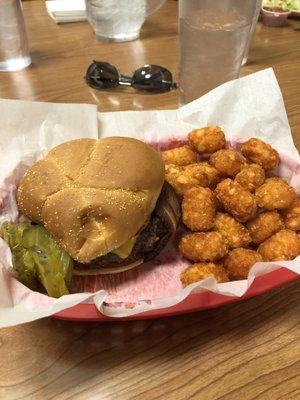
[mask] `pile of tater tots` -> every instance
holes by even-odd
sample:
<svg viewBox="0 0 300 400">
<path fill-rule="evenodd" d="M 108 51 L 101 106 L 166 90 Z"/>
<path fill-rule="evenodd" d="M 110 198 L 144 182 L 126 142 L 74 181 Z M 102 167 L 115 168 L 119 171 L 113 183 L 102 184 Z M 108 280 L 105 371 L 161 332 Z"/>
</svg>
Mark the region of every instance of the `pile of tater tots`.
<svg viewBox="0 0 300 400">
<path fill-rule="evenodd" d="M 189 232 L 182 237 L 179 243 L 179 250 L 182 255 L 193 263 L 180 275 L 183 286 L 199 281 L 212 276 L 219 282 L 246 279 L 250 269 L 256 262 L 268 261 L 291 260 L 300 254 L 300 240 L 296 232 L 300 227 L 300 199 L 296 198 L 295 190 L 283 179 L 274 175 L 274 169 L 278 167 L 280 159 L 277 151 L 268 144 L 257 138 L 248 139 L 241 147 L 241 153 L 227 146 L 224 132 L 217 125 L 194 130 L 188 134 L 188 144 L 162 152 L 166 170 L 166 179 L 182 199 L 182 220 Z M 202 156 L 209 161 L 199 161 Z"/>
</svg>

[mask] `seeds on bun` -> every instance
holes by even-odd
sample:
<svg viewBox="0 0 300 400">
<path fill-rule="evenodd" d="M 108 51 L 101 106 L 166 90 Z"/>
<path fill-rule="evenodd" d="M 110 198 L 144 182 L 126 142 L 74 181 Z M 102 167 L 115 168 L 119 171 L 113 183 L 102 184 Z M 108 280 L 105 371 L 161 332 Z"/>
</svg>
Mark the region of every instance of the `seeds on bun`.
<svg viewBox="0 0 300 400">
<path fill-rule="evenodd" d="M 158 203 L 164 182 L 164 164 L 159 154 L 148 145 L 136 139 L 121 137 L 111 137 L 103 139 L 81 139 L 69 141 L 54 148 L 41 160 L 35 163 L 26 173 L 18 190 L 18 203 L 20 211 L 33 221 L 44 225 L 58 244 L 77 262 L 79 271 L 96 270 L 107 267 L 117 268 L 125 264 L 124 258 L 130 263 L 136 264 L 138 259 L 142 262 L 145 258 L 142 251 L 136 251 L 141 241 L 139 234 L 144 234 L 148 224 L 153 220 L 152 214 Z M 163 190 L 165 201 L 173 203 L 173 221 L 178 222 L 180 212 L 178 201 L 171 187 Z M 163 235 L 163 229 L 152 228 L 152 248 L 148 247 L 149 252 L 153 251 Z M 164 230 L 173 230 L 172 225 L 163 220 Z"/>
</svg>

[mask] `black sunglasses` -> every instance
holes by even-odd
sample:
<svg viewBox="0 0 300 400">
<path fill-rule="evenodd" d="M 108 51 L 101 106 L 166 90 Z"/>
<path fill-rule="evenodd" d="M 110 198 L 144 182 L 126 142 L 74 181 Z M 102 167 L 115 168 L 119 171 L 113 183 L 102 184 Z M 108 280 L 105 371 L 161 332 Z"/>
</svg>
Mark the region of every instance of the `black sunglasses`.
<svg viewBox="0 0 300 400">
<path fill-rule="evenodd" d="M 136 70 L 131 77 L 120 74 L 116 67 L 106 62 L 93 61 L 93 63 L 88 67 L 85 78 L 88 85 L 97 89 L 105 89 L 114 88 L 120 85 L 130 86 L 136 89 L 151 92 L 158 92 L 160 93 L 169 91 L 178 87 L 173 81 L 171 72 L 163 67 L 155 65 L 146 65 Z"/>
</svg>

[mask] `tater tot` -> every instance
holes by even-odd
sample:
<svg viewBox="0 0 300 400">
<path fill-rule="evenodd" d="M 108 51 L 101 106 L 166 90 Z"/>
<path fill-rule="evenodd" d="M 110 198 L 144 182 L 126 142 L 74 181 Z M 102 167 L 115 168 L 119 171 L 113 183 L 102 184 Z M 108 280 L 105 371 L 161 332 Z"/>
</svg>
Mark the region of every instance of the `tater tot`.
<svg viewBox="0 0 300 400">
<path fill-rule="evenodd" d="M 268 144 L 259 139 L 255 138 L 252 138 L 245 142 L 242 146 L 241 150 L 246 159 L 252 162 L 260 165 L 267 171 L 271 170 L 277 167 L 279 163 L 279 155 L 277 151 Z"/>
<path fill-rule="evenodd" d="M 185 192 L 182 204 L 182 218 L 183 222 L 187 227 L 193 231 L 206 231 L 212 228 L 214 224 L 214 219 L 216 212 L 213 195 L 213 192 L 208 188 L 197 187 L 199 188 L 193 188 Z"/>
<path fill-rule="evenodd" d="M 229 253 L 223 260 L 225 270 L 226 270 L 231 280 L 238 280 L 247 279 L 249 271 L 253 265 L 257 262 L 263 262 L 262 257 L 259 253 L 255 251 L 250 249 L 240 248 L 236 248 Z"/>
<path fill-rule="evenodd" d="M 213 187 L 219 182 L 220 178 L 220 176 L 217 170 L 207 162 L 200 162 L 202 163 L 197 163 L 185 166 L 184 169 L 184 176 L 188 179 L 197 179 L 198 181 L 199 186 L 212 188 Z"/>
<path fill-rule="evenodd" d="M 214 187 L 219 180 L 219 174 L 217 170 L 208 163 L 202 162 L 204 163 L 196 163 L 185 166 L 166 165 L 165 173 L 167 182 L 174 188 L 178 195 L 183 196 L 186 190 L 188 190 L 194 187 Z"/>
<path fill-rule="evenodd" d="M 169 164 L 171 165 L 166 164 L 165 167 L 165 179 L 174 189 L 178 195 L 182 196 L 184 192 L 184 187 L 187 185 L 181 184 L 178 181 L 183 172 L 183 168 L 184 167 L 175 165 Z"/>
<path fill-rule="evenodd" d="M 276 211 L 268 211 L 260 214 L 256 217 L 247 223 L 247 227 L 251 237 L 254 244 L 259 244 L 261 243 L 270 237 L 275 233 L 284 228 L 284 224 L 278 212 Z"/>
<path fill-rule="evenodd" d="M 300 199 L 295 199 L 291 205 L 287 208 L 283 210 L 282 210 L 281 214 L 283 218 L 285 226 L 287 229 L 296 230 L 300 230 Z"/>
<path fill-rule="evenodd" d="M 214 227 L 225 239 L 229 247 L 230 248 L 234 248 L 247 246 L 251 242 L 251 238 L 249 233 L 247 229 L 243 225 L 237 221 L 231 216 L 229 214 L 223 213 L 218 212 L 215 219 L 214 223 Z"/>
<path fill-rule="evenodd" d="M 182 166 L 194 163 L 197 161 L 197 154 L 190 146 L 186 145 L 184 146 L 179 147 L 172 149 L 163 151 L 161 154 L 162 158 L 165 163 L 166 164 L 170 164 Z"/>
<path fill-rule="evenodd" d="M 259 207 L 264 208 L 268 210 L 282 209 L 286 208 L 290 206 L 294 200 L 296 196 L 295 191 L 284 179 L 277 177 L 267 178 L 264 184 L 257 189 L 255 193 L 257 201 Z"/>
<path fill-rule="evenodd" d="M 251 192 L 253 192 L 264 183 L 265 179 L 265 174 L 264 170 L 260 165 L 256 164 L 249 164 L 251 165 L 247 165 L 236 175 L 235 180 L 238 183 L 242 186 L 247 190 Z"/>
<path fill-rule="evenodd" d="M 215 261 L 220 259 L 226 255 L 228 251 L 228 248 L 224 238 L 220 233 L 216 232 L 198 232 L 185 235 L 181 240 L 179 244 L 179 249 L 182 255 L 188 259 L 195 262 L 204 261 Z"/>
<path fill-rule="evenodd" d="M 221 264 L 209 263 L 197 263 L 192 265 L 185 270 L 181 273 L 180 277 L 183 287 L 185 287 L 191 284 L 211 277 L 215 278 L 218 283 L 228 282 L 228 277 L 226 271 Z"/>
<path fill-rule="evenodd" d="M 212 153 L 216 151 L 225 147 L 226 142 L 224 133 L 219 126 L 209 126 L 200 129 L 196 129 L 192 131 L 188 134 L 188 138 L 191 146 L 199 153 Z"/>
<path fill-rule="evenodd" d="M 223 205 L 219 200 L 217 197 L 216 192 L 215 190 L 213 193 L 213 194 L 215 206 L 217 211 L 222 212 L 224 212 L 225 211 Z"/>
<path fill-rule="evenodd" d="M 221 149 L 211 155 L 210 159 L 210 163 L 219 171 L 219 173 L 225 176 L 233 177 L 239 173 L 246 163 L 245 159 L 233 149 Z"/>
<path fill-rule="evenodd" d="M 259 245 L 258 251 L 261 255 L 264 261 L 274 261 L 291 260 L 300 254 L 300 239 L 296 232 L 288 229 L 283 229 L 275 234 L 265 241 Z"/>
<path fill-rule="evenodd" d="M 215 193 L 217 198 L 222 204 L 225 210 L 238 220 L 240 222 L 245 222 L 252 218 L 256 212 L 257 208 L 256 200 L 254 195 L 253 195 L 236 182 L 228 178 L 219 183 L 216 188 Z"/>
</svg>

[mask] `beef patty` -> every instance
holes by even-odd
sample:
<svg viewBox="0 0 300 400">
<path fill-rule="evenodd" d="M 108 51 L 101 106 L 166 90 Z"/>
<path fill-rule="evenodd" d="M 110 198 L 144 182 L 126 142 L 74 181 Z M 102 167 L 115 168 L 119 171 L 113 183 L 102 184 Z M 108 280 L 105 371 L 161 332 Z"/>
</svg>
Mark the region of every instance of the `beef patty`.
<svg viewBox="0 0 300 400">
<path fill-rule="evenodd" d="M 131 254 L 125 259 L 120 258 L 119 256 L 113 253 L 109 253 L 105 256 L 99 257 L 87 264 L 75 263 L 75 269 L 79 271 L 90 270 L 88 269 L 96 270 L 97 268 L 114 267 L 129 264 L 141 259 L 145 262 L 147 262 L 158 254 L 166 244 L 175 231 L 180 217 L 180 203 L 173 189 L 169 184 L 165 183 L 155 208 L 151 215 L 150 220 L 146 227 L 139 233 Z"/>
</svg>

